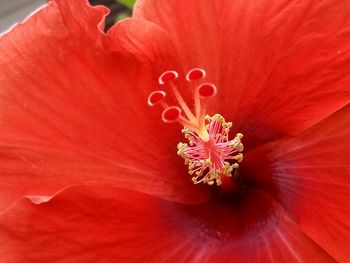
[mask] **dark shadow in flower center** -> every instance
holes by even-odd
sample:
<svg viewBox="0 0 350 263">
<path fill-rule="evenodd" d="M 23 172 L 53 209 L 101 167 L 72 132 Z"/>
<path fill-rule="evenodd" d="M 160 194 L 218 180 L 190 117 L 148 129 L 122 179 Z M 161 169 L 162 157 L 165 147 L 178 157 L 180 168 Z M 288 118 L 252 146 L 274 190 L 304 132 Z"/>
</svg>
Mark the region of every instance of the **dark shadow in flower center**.
<svg viewBox="0 0 350 263">
<path fill-rule="evenodd" d="M 204 242 L 208 245 L 208 249 L 219 248 L 224 245 L 231 242 L 241 242 L 241 240 L 249 240 L 249 242 L 256 242 L 258 236 L 267 234 L 275 226 L 277 219 L 275 216 L 276 204 L 271 196 L 267 193 L 244 181 L 242 176 L 237 179 L 237 187 L 235 191 L 224 191 L 217 186 L 213 187 L 206 186 L 210 192 L 210 197 L 208 202 L 198 205 L 177 205 L 179 220 L 181 220 L 185 231 L 188 232 L 188 229 L 192 229 L 196 237 L 190 237 L 196 239 L 200 242 Z"/>
</svg>

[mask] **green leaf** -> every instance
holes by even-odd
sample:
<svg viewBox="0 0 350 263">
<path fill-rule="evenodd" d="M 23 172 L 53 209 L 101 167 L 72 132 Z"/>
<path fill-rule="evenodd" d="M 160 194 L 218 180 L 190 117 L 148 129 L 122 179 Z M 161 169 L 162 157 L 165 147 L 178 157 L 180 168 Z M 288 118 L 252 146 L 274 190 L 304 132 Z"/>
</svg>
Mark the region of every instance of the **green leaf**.
<svg viewBox="0 0 350 263">
<path fill-rule="evenodd" d="M 126 18 L 130 17 L 129 14 L 125 13 L 119 13 L 116 17 L 115 22 L 117 22 Z"/>
<path fill-rule="evenodd" d="M 132 9 L 134 5 L 136 0 L 116 0 L 116 1 L 125 6 L 131 9 Z"/>
</svg>

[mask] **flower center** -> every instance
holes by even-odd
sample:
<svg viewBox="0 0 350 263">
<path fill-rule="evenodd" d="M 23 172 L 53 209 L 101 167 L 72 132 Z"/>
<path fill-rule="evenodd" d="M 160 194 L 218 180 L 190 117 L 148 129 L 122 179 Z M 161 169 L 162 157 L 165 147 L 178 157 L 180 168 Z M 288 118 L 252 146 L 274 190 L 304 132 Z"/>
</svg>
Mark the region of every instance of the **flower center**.
<svg viewBox="0 0 350 263">
<path fill-rule="evenodd" d="M 192 84 L 194 105 L 193 110 L 189 107 L 181 95 L 176 85 L 176 81 L 180 75 L 175 71 L 171 70 L 167 71 L 160 75 L 159 80 L 159 84 L 166 87 L 172 92 L 176 99 L 179 106 L 169 106 L 164 100 L 167 93 L 162 90 L 153 91 L 148 98 L 148 105 L 153 106 L 158 104 L 163 107 L 162 120 L 167 123 L 178 122 L 184 127 L 182 131 L 188 142 L 184 143 L 180 142 L 177 147 L 178 153 L 185 161 L 185 165 L 187 165 L 194 184 L 203 183 L 210 185 L 222 185 L 222 176 L 231 177 L 238 171 L 239 164 L 243 159 L 243 145 L 241 141 L 243 134 L 237 133 L 233 139 L 229 140 L 229 133 L 232 126 L 232 122 L 227 122 L 219 113 L 212 116 L 206 115 L 206 109 L 207 101 L 216 95 L 217 89 L 215 85 L 211 83 L 198 83 L 206 77 L 206 73 L 203 69 L 195 68 L 189 71 L 186 75 L 186 80 Z"/>
</svg>

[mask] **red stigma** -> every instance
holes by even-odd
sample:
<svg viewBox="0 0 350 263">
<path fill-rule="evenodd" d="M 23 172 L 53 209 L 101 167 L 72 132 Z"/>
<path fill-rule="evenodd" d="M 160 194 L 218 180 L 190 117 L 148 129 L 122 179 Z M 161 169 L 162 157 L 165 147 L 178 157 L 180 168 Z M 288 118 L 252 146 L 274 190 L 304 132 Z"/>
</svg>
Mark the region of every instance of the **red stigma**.
<svg viewBox="0 0 350 263">
<path fill-rule="evenodd" d="M 165 109 L 162 113 L 162 120 L 167 123 L 169 123 L 176 122 L 179 118 L 181 113 L 181 109 L 180 108 L 176 106 L 172 106 Z"/>
<path fill-rule="evenodd" d="M 191 69 L 186 75 L 186 80 L 189 81 L 193 81 L 197 80 L 204 79 L 206 75 L 206 73 L 203 69 L 197 68 L 193 68 L 195 69 Z"/>
<path fill-rule="evenodd" d="M 178 73 L 176 71 L 170 70 L 168 71 L 166 71 L 160 76 L 158 81 L 160 85 L 163 85 L 169 82 L 176 80 L 178 77 Z"/>
<path fill-rule="evenodd" d="M 216 86 L 210 83 L 206 83 L 201 85 L 198 87 L 198 93 L 201 98 L 205 98 L 215 96 L 217 91 Z"/>
<path fill-rule="evenodd" d="M 166 94 L 164 91 L 155 91 L 151 93 L 148 98 L 148 104 L 149 106 L 153 106 L 159 103 L 165 98 Z"/>
</svg>

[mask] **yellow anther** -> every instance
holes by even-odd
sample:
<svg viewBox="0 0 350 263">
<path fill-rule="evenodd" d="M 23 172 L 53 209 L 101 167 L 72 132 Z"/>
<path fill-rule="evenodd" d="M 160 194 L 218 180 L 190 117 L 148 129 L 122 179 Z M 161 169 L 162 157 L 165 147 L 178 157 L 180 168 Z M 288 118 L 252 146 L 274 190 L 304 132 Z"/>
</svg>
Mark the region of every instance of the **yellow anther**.
<svg viewBox="0 0 350 263">
<path fill-rule="evenodd" d="M 236 136 L 237 138 L 242 139 L 243 138 L 243 134 L 241 133 L 237 133 Z"/>
<path fill-rule="evenodd" d="M 212 180 L 208 180 L 207 183 L 209 185 L 213 185 L 214 183 L 214 181 Z M 203 181 L 204 181 L 204 180 L 203 179 Z"/>
<path fill-rule="evenodd" d="M 243 158 L 243 155 L 244 154 L 240 153 L 235 156 L 235 157 L 238 162 L 242 162 Z"/>
<path fill-rule="evenodd" d="M 234 169 L 238 169 L 239 168 L 239 164 L 237 163 L 235 163 L 232 165 Z"/>
<path fill-rule="evenodd" d="M 205 162 L 206 165 L 211 166 L 212 164 L 212 163 L 210 159 L 206 159 Z"/>
</svg>

